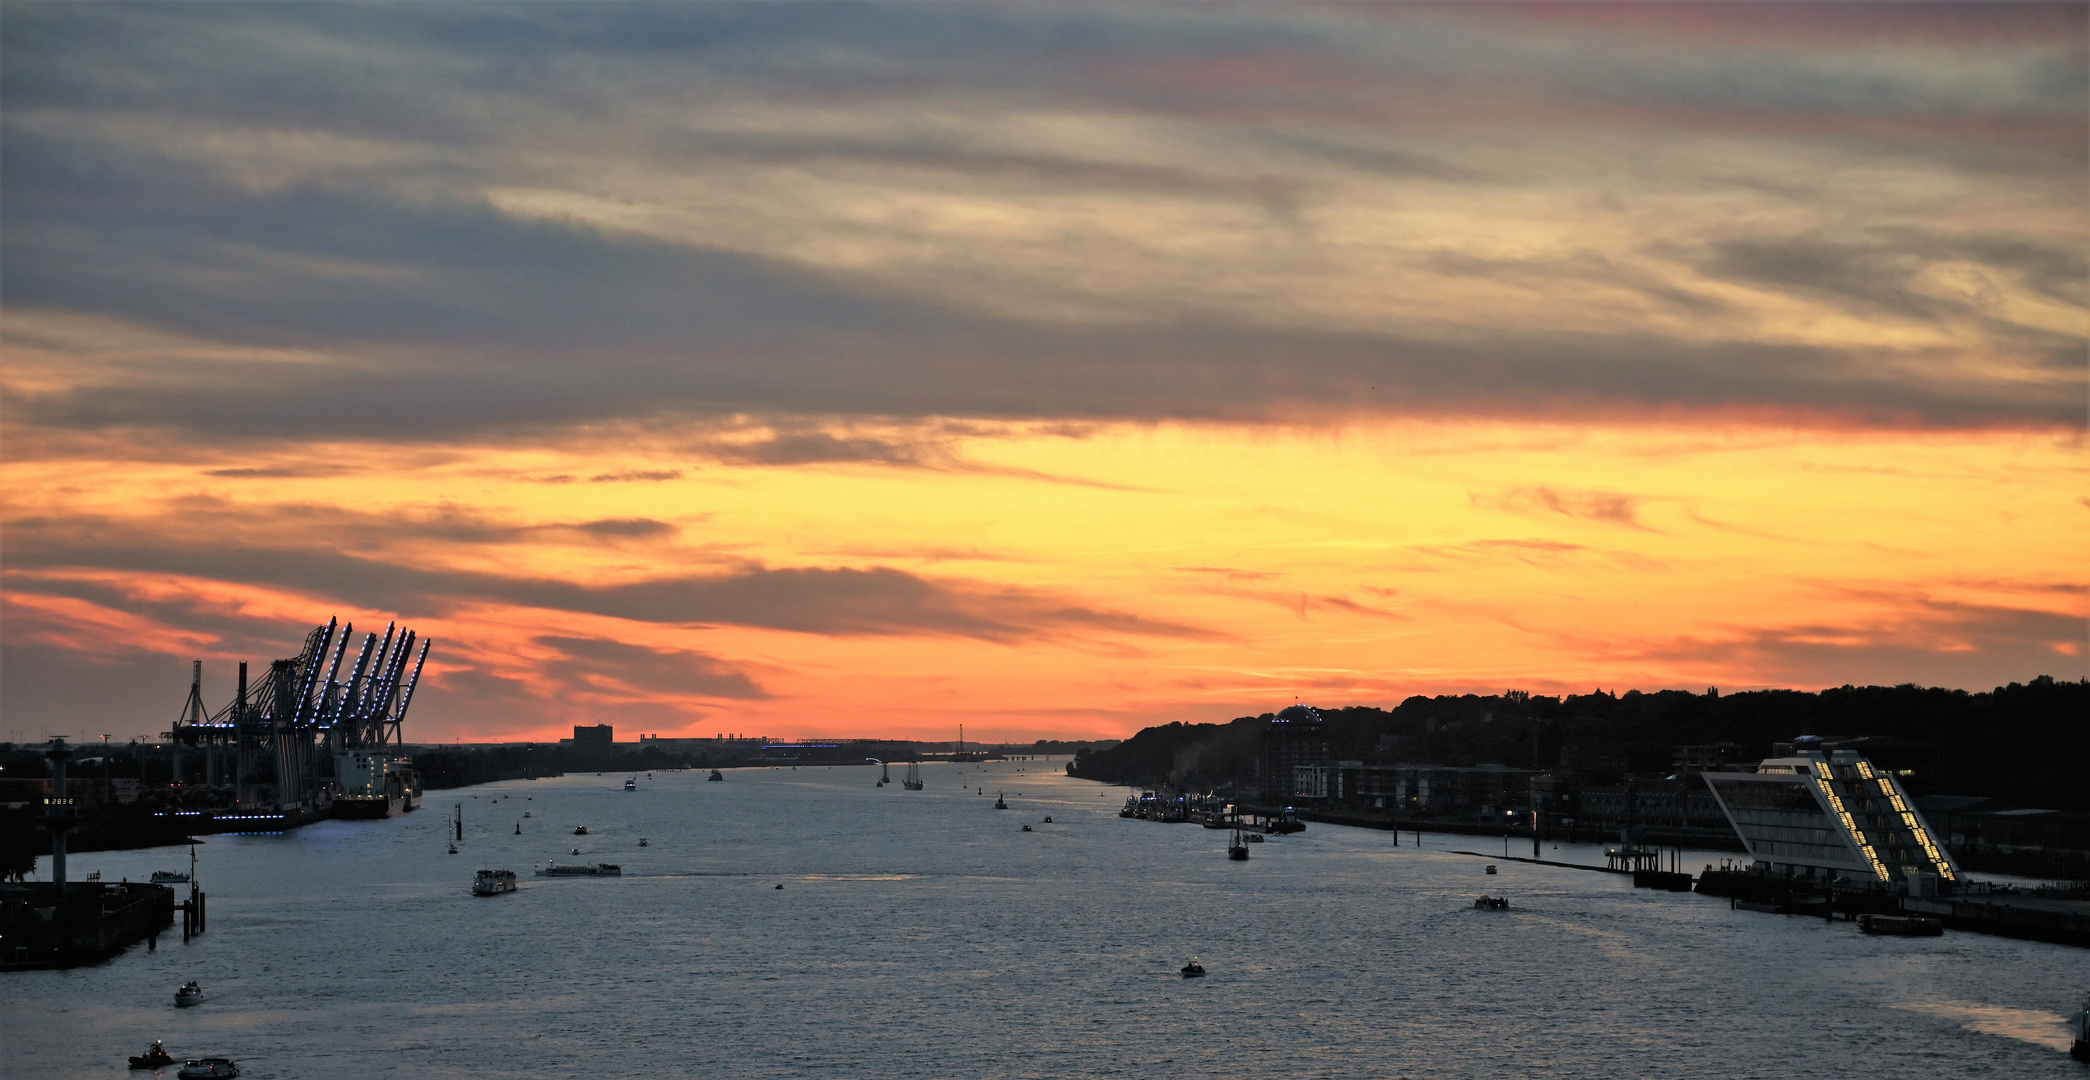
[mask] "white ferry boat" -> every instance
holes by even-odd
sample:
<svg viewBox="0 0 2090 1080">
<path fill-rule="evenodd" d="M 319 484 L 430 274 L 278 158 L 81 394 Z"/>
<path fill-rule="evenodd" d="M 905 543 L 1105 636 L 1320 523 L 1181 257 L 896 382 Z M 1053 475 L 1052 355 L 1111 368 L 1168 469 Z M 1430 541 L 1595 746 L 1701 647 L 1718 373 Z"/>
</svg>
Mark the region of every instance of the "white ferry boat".
<svg viewBox="0 0 2090 1080">
<path fill-rule="evenodd" d="M 477 872 L 472 888 L 473 895 L 484 896 L 500 895 L 517 891 L 517 878 L 514 871 L 483 869 Z"/>
<path fill-rule="evenodd" d="M 173 871 L 156 871 L 151 873 L 149 880 L 151 884 L 182 884 L 191 882 L 189 874 Z"/>
</svg>

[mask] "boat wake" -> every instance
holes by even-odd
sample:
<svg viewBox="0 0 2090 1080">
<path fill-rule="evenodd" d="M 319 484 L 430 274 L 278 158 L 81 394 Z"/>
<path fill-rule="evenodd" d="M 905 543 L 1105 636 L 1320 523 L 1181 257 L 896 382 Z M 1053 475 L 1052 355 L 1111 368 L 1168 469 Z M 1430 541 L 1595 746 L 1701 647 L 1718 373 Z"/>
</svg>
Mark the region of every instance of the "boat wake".
<svg viewBox="0 0 2090 1080">
<path fill-rule="evenodd" d="M 1917 1012 L 1960 1023 L 1964 1029 L 2030 1043 L 2067 1053 L 2072 1041 L 2067 1017 L 2060 1013 L 1989 1005 L 1955 1000 L 1939 1001 L 1897 1003 L 1891 1007 Z"/>
</svg>

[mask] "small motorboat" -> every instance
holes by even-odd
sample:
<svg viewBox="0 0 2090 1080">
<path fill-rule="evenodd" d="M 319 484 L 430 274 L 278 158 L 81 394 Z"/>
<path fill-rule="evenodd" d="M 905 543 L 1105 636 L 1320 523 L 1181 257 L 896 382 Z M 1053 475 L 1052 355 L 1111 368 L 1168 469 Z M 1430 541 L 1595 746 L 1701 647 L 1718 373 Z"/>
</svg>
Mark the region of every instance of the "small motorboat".
<svg viewBox="0 0 2090 1080">
<path fill-rule="evenodd" d="M 1049 815 L 1043 818 L 1043 823 L 1053 823 L 1053 818 Z"/>
<path fill-rule="evenodd" d="M 589 831 L 587 826 L 584 825 L 578 826 L 573 830 L 573 835 L 582 836 L 589 835 Z"/>
<path fill-rule="evenodd" d="M 1483 872 L 1488 875 L 1494 875 L 1498 874 L 1498 867 L 1494 864 L 1487 864 Z"/>
<path fill-rule="evenodd" d="M 454 855 L 460 853 L 454 842 L 448 845 L 448 854 Z"/>
<path fill-rule="evenodd" d="M 1202 977 L 1206 974 L 1206 970 L 1196 958 L 1192 959 L 1178 971 L 1182 978 L 1193 978 Z"/>
<path fill-rule="evenodd" d="M 1021 831 L 1028 832 L 1033 832 L 1034 830 L 1032 826 L 1028 824 L 1022 825 Z"/>
<path fill-rule="evenodd" d="M 576 855 L 582 854 L 582 849 L 578 847 L 571 848 L 571 854 Z"/>
<path fill-rule="evenodd" d="M 1496 897 L 1482 896 L 1474 901 L 1474 908 L 1484 910 L 1504 910 L 1510 908 L 1510 901 L 1505 897 Z"/>
<path fill-rule="evenodd" d="M 1869 935 L 1884 936 L 1943 936 L 1944 928 L 1942 921 L 1934 918 L 1877 914 L 1860 914 L 1856 920 L 1862 932 Z"/>
<path fill-rule="evenodd" d="M 635 775 L 626 780 L 623 786 L 623 790 L 628 791 L 636 791 L 639 787 Z"/>
<path fill-rule="evenodd" d="M 530 818 L 534 815 L 530 811 L 526 811 L 524 815 L 525 818 Z"/>
<path fill-rule="evenodd" d="M 719 769 L 712 769 L 707 777 L 707 781 L 723 781 L 724 777 Z"/>
<path fill-rule="evenodd" d="M 240 1073 L 238 1065 L 230 1059 L 219 1057 L 210 1057 L 187 1060 L 177 1074 L 180 1080 L 220 1080 L 226 1078 L 238 1077 Z"/>
<path fill-rule="evenodd" d="M 649 842 L 647 838 L 641 837 L 638 842 L 638 846 L 644 847 L 649 846 Z"/>
<path fill-rule="evenodd" d="M 166 1053 L 161 1040 L 155 1040 L 145 1054 L 129 1056 L 129 1068 L 133 1070 L 162 1067 L 175 1064 L 175 1059 Z"/>
<path fill-rule="evenodd" d="M 1250 843 L 1261 843 L 1265 842 L 1265 837 L 1259 833 L 1246 833 L 1244 839 Z"/>
<path fill-rule="evenodd" d="M 204 999 L 204 994 L 198 982 L 191 980 L 179 987 L 174 998 L 174 1004 L 179 1007 L 186 1007 L 198 1004 Z"/>
</svg>

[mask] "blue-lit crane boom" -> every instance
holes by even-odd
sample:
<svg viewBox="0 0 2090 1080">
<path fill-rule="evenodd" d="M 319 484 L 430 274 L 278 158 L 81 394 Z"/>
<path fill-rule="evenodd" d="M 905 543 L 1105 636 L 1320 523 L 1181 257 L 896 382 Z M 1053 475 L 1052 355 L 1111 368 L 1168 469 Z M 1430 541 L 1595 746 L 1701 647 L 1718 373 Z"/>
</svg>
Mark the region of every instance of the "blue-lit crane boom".
<svg viewBox="0 0 2090 1080">
<path fill-rule="evenodd" d="M 293 722 L 300 726 L 311 723 L 316 717 L 318 711 L 313 700 L 315 688 L 318 682 L 319 672 L 337 626 L 338 617 L 332 617 L 324 627 L 315 630 L 300 661 L 303 666 Z"/>
<path fill-rule="evenodd" d="M 352 722 L 357 713 L 363 676 L 377 638 L 376 633 L 370 633 L 366 637 L 359 653 L 354 669 L 341 701 L 338 711 L 340 719 Z"/>
<path fill-rule="evenodd" d="M 421 651 L 413 672 L 407 683 L 397 711 L 395 723 L 402 722 L 407 712 L 433 640 L 428 638 L 422 644 Z"/>
</svg>

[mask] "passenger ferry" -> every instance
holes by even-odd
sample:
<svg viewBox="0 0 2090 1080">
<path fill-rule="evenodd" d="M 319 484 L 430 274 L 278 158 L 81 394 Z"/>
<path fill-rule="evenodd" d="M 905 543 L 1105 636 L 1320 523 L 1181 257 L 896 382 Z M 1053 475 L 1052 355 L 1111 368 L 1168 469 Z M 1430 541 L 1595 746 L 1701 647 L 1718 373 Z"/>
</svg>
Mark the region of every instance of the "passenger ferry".
<svg viewBox="0 0 2090 1080">
<path fill-rule="evenodd" d="M 517 890 L 517 878 L 514 871 L 483 869 L 477 872 L 472 888 L 473 895 L 490 896 L 512 893 Z"/>
</svg>

